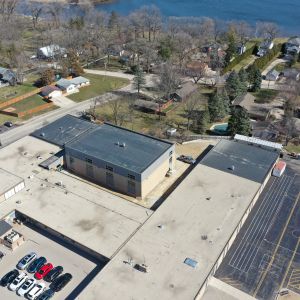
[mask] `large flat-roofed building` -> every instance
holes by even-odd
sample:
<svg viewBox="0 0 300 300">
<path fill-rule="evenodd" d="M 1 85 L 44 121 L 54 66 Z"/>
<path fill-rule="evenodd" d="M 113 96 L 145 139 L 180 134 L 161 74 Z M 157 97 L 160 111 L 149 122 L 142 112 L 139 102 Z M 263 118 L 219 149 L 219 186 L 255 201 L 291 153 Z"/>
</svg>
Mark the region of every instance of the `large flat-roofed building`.
<svg viewBox="0 0 300 300">
<path fill-rule="evenodd" d="M 67 168 L 78 174 L 107 187 L 138 198 L 143 198 L 165 177 L 169 170 L 173 170 L 175 150 L 174 144 L 168 142 L 112 125 L 106 123 L 87 132 L 71 142 L 65 145 L 65 157 Z"/>
<path fill-rule="evenodd" d="M 33 133 L 33 136 L 59 146 L 64 149 L 65 166 L 74 173 L 89 179 L 89 180 L 117 191 L 134 197 L 138 199 L 142 199 L 162 181 L 168 172 L 173 170 L 175 157 L 175 147 L 173 143 L 142 134 L 120 127 L 106 123 L 99 125 L 68 115 L 44 127 Z"/>
<path fill-rule="evenodd" d="M 151 300 L 156 299 L 171 300 L 200 300 L 207 286 L 226 254 L 271 175 L 271 171 L 279 156 L 277 152 L 233 141 L 223 140 L 217 144 L 178 186 L 165 201 L 94 279 L 86 289 L 79 295 L 79 299 L 97 300 L 95 299 L 112 300 L 120 299 L 129 300 L 136 299 Z"/>
<path fill-rule="evenodd" d="M 14 195 L 25 187 L 25 184 L 23 179 L 1 168 L 0 169 L 0 202 L 1 202 L 8 199 L 12 196 Z"/>
</svg>

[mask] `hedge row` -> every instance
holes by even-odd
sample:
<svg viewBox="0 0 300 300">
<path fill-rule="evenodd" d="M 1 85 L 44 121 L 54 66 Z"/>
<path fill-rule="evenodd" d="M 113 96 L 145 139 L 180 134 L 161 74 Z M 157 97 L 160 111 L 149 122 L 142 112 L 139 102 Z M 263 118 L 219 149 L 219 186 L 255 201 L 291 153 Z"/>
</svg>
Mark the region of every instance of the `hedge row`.
<svg viewBox="0 0 300 300">
<path fill-rule="evenodd" d="M 262 71 L 269 63 L 271 61 L 276 57 L 277 57 L 280 52 L 282 51 L 282 44 L 276 44 L 273 48 L 273 49 L 268 52 L 265 56 L 259 58 L 254 61 L 253 65 L 260 69 Z"/>
<path fill-rule="evenodd" d="M 224 74 L 230 71 L 238 64 L 242 61 L 246 59 L 251 55 L 254 54 L 255 48 L 256 50 L 257 45 L 253 45 L 252 47 L 248 49 L 241 55 L 236 56 L 227 66 L 223 68 L 222 73 L 223 74 Z"/>
</svg>

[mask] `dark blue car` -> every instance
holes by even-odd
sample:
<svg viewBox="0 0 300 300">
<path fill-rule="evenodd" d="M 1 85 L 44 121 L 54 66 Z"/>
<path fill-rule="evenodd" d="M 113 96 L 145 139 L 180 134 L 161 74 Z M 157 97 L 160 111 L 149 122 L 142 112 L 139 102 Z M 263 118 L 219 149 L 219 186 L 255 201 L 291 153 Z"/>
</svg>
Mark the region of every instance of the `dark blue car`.
<svg viewBox="0 0 300 300">
<path fill-rule="evenodd" d="M 49 289 L 45 291 L 39 296 L 38 297 L 36 300 L 47 300 L 53 297 L 53 296 L 55 292 L 53 290 Z"/>
<path fill-rule="evenodd" d="M 47 261 L 45 257 L 40 257 L 35 260 L 28 266 L 27 271 L 30 273 L 34 273 L 38 271 L 44 264 L 46 264 Z"/>
</svg>

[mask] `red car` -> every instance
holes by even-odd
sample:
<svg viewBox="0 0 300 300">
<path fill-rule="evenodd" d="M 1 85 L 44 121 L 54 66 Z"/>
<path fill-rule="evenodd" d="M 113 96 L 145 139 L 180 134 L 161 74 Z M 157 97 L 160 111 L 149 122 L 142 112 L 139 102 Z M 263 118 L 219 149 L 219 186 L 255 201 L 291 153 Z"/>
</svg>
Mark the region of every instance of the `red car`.
<svg viewBox="0 0 300 300">
<path fill-rule="evenodd" d="M 53 269 L 53 265 L 50 263 L 48 263 L 46 264 L 39 269 L 35 274 L 35 278 L 39 280 L 43 278 Z"/>
</svg>

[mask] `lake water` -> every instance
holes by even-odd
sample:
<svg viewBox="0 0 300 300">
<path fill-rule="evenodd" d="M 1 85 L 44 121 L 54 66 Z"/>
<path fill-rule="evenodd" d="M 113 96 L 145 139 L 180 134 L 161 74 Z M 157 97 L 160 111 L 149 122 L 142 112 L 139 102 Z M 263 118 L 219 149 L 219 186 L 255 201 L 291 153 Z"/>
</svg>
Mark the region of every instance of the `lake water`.
<svg viewBox="0 0 300 300">
<path fill-rule="evenodd" d="M 115 11 L 123 15 L 129 14 L 132 11 L 139 8 L 144 5 L 153 4 L 160 8 L 164 16 L 196 16 L 194 17 L 205 16 L 225 20 L 244 20 L 254 25 L 258 21 L 264 21 L 275 22 L 280 26 L 282 34 L 300 34 L 300 0 L 154 0 L 150 1 L 144 0 L 117 0 L 117 1 L 107 4 L 98 5 L 98 9 L 109 11 Z"/>
</svg>

